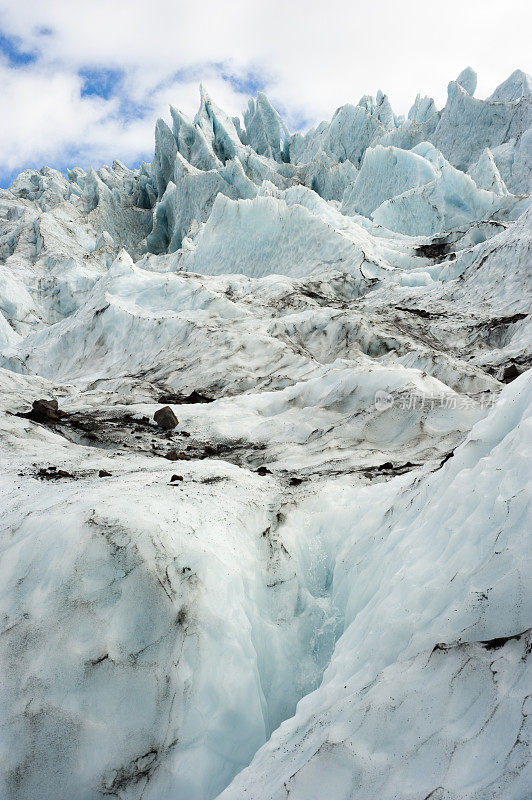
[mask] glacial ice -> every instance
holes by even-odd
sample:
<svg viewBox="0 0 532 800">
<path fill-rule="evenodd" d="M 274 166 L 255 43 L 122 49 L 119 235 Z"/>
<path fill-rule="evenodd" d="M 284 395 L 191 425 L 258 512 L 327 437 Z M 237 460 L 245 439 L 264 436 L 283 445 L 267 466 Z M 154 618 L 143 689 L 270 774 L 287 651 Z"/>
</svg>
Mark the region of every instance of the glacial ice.
<svg viewBox="0 0 532 800">
<path fill-rule="evenodd" d="M 273 107 L 264 93 L 258 91 L 256 100 L 250 99 L 247 111 L 243 114 L 246 134 L 246 143 L 250 145 L 256 153 L 280 161 L 289 160 L 288 153 L 285 143 L 287 144 L 289 139 L 289 133 L 288 129 L 277 112 Z"/>
<path fill-rule="evenodd" d="M 366 150 L 360 171 L 355 182 L 344 194 L 342 208 L 345 214 L 361 214 L 369 217 L 383 202 L 414 188 L 425 185 L 437 178 L 437 173 L 431 162 L 414 152 L 393 147 L 384 148 L 378 145 Z"/>
<path fill-rule="evenodd" d="M 517 69 L 501 84 L 497 87 L 488 100 L 495 102 L 510 102 L 532 94 L 532 78 L 521 70 Z"/>
<path fill-rule="evenodd" d="M 469 95 L 473 96 L 475 92 L 477 84 L 477 73 L 470 67 L 466 67 L 460 74 L 457 78 L 456 81 Z M 519 97 L 522 95 L 518 95 Z"/>
<path fill-rule="evenodd" d="M 292 134 L 264 93 L 250 100 L 242 119 L 225 114 L 202 87 L 199 112 L 193 120 L 171 107 L 172 124 L 156 121 L 154 159 L 132 171 L 118 161 L 98 169 L 24 170 L 0 196 L 0 481 L 2 501 L 0 580 L 0 797 L 12 800 L 260 800 L 427 800 L 525 800 L 532 776 L 527 756 L 532 604 L 530 589 L 531 285 L 531 81 L 517 69 L 486 101 L 475 97 L 476 75 L 469 67 L 451 84 L 445 108 L 418 94 L 406 120 L 395 114 L 384 92 L 345 105 L 311 131 Z M 60 414 L 47 424 L 29 413 L 35 399 L 57 397 Z M 166 432 L 152 418 L 162 405 L 170 405 L 179 423 Z"/>
<path fill-rule="evenodd" d="M 493 148 L 492 152 L 497 166 L 504 181 L 509 190 L 517 194 L 529 194 L 532 183 L 532 133 L 530 129 L 517 138 Z"/>
<path fill-rule="evenodd" d="M 289 795 L 302 800 L 317 800 L 324 785 L 333 787 L 333 796 L 342 800 L 358 795 L 366 798 L 426 796 L 439 785 L 447 791 L 441 797 L 524 797 L 528 786 L 522 770 L 527 748 L 522 738 L 527 714 L 524 692 L 532 673 L 523 663 L 530 640 L 528 630 L 532 604 L 524 589 L 532 555 L 530 547 L 522 548 L 521 534 L 531 522 L 525 485 L 530 431 L 530 380 L 527 374 L 505 389 L 495 410 L 473 428 L 468 438 L 440 470 L 420 481 L 373 487 L 350 498 L 350 486 L 329 487 L 331 498 L 319 497 L 312 516 L 317 531 L 324 530 L 323 508 L 328 508 L 326 529 L 342 542 L 332 577 L 333 594 L 344 611 L 344 630 L 318 690 L 300 702 L 296 713 L 271 738 L 221 798 L 262 798 L 265 785 L 272 800 Z M 499 636 L 502 619 L 515 642 Z M 352 535 L 352 509 L 357 509 L 356 534 Z M 414 595 L 408 590 L 413 584 L 420 589 Z M 414 721 L 423 719 L 423 733 Z M 505 705 L 504 722 L 498 716 Z"/>
<path fill-rule="evenodd" d="M 493 148 L 521 135 L 532 126 L 532 97 L 529 92 L 512 101 L 485 101 L 472 97 L 459 83 L 451 81 L 448 87 L 448 98 L 437 127 L 431 139 L 433 143 L 454 166 L 460 169 L 466 168 L 479 157 L 485 147 Z"/>
<path fill-rule="evenodd" d="M 414 123 L 418 124 L 426 122 L 436 114 L 437 116 L 437 110 L 433 98 L 428 97 L 426 96 L 422 97 L 418 94 L 414 103 L 408 113 L 408 120 L 410 120 Z"/>
<path fill-rule="evenodd" d="M 468 173 L 474 180 L 478 188 L 493 192 L 500 195 L 507 195 L 508 191 L 502 179 L 490 149 L 486 148 L 481 155 L 476 163 L 469 168 Z"/>
<path fill-rule="evenodd" d="M 529 206 L 529 200 L 502 192 L 495 172 L 492 173 L 491 185 L 495 184 L 496 192 L 480 188 L 470 176 L 452 166 L 433 145 L 423 141 L 407 152 L 410 160 L 419 155 L 436 170 L 434 179 L 392 195 L 389 199 L 385 199 L 371 214 L 372 218 L 383 227 L 410 235 L 423 235 L 428 236 L 469 223 L 486 219 L 515 219 Z M 480 168 L 481 183 L 489 182 L 481 163 Z M 472 167 L 474 174 L 479 175 L 478 162 Z"/>
<path fill-rule="evenodd" d="M 206 222 L 210 215 L 216 196 L 222 194 L 233 199 L 255 197 L 258 191 L 256 185 L 246 175 L 240 162 L 237 157 L 218 169 L 205 171 L 199 170 L 187 162 L 178 152 L 175 158 L 171 179 L 166 183 L 164 191 L 154 210 L 154 224 L 146 242 L 147 249 L 154 254 L 178 251 L 182 246 L 184 237 L 190 230 L 192 223 Z"/>
</svg>

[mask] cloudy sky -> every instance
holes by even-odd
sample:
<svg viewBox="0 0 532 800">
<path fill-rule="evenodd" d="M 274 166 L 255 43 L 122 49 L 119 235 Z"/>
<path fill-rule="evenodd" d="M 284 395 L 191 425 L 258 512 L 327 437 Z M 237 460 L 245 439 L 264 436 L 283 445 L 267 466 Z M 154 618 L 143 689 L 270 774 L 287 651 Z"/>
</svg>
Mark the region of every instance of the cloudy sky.
<svg viewBox="0 0 532 800">
<path fill-rule="evenodd" d="M 479 73 L 477 96 L 485 97 L 517 67 L 531 72 L 529 37 L 532 23 L 530 0 L 319 0 L 185 0 L 0 0 L 0 186 L 6 186 L 17 172 L 27 167 L 101 166 L 116 157 L 131 166 L 152 158 L 154 121 L 160 116 L 169 119 L 167 107 L 171 103 L 192 116 L 198 105 L 198 83 L 202 81 L 214 100 L 232 114 L 241 113 L 250 95 L 263 89 L 293 129 L 305 129 L 330 116 L 341 103 L 358 101 L 362 94 L 384 90 L 397 113 L 406 113 L 417 92 L 433 96 L 440 107 L 445 103 L 447 83 L 469 64 Z"/>
</svg>

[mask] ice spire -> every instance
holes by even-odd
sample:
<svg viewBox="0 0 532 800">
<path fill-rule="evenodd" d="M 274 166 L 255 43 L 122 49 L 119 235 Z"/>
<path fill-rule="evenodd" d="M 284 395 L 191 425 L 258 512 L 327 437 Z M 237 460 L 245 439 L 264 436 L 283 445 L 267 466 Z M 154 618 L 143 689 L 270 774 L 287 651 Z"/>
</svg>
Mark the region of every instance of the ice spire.
<svg viewBox="0 0 532 800">
<path fill-rule="evenodd" d="M 505 102 L 516 100 L 523 96 L 532 94 L 532 77 L 518 68 L 502 83 L 498 86 L 488 100 L 492 101 Z"/>
<path fill-rule="evenodd" d="M 466 67 L 460 74 L 457 78 L 456 81 L 469 95 L 473 96 L 476 89 L 477 83 L 477 73 L 470 67 Z"/>
<path fill-rule="evenodd" d="M 249 99 L 248 108 L 244 113 L 244 119 L 247 141 L 257 153 L 273 158 L 277 161 L 287 160 L 287 153 L 282 151 L 289 136 L 289 131 L 285 124 L 264 93 L 258 91 L 256 100 Z"/>
</svg>

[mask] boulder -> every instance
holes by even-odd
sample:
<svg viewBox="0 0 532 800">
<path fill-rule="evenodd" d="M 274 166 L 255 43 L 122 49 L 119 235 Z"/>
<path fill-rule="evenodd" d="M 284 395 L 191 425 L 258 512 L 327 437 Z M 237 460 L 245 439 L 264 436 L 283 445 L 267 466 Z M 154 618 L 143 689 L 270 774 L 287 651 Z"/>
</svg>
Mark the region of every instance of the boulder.
<svg viewBox="0 0 532 800">
<path fill-rule="evenodd" d="M 154 415 L 154 419 L 158 426 L 168 430 L 175 428 L 178 424 L 178 420 L 172 410 L 169 406 L 165 406 L 162 408 L 157 410 Z"/>
<path fill-rule="evenodd" d="M 182 452 L 178 452 L 175 450 L 170 450 L 163 456 L 168 460 L 172 461 L 183 460 L 190 460 L 190 457 L 186 454 Z"/>
<path fill-rule="evenodd" d="M 47 423 L 57 421 L 61 415 L 58 406 L 58 401 L 54 398 L 49 399 L 38 399 L 33 401 L 32 410 L 28 416 L 35 421 Z"/>
</svg>

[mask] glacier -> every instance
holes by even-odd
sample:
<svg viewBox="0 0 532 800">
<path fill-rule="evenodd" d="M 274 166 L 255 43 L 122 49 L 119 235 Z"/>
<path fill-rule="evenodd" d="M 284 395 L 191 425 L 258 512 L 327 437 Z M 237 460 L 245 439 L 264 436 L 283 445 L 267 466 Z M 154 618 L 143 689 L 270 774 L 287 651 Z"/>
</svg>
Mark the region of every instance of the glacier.
<svg viewBox="0 0 532 800">
<path fill-rule="evenodd" d="M 307 132 L 292 132 L 264 93 L 251 98 L 241 118 L 229 116 L 202 87 L 194 120 L 175 108 L 155 125 L 154 159 L 132 170 L 117 160 L 98 169 L 24 170 L 0 196 L 0 480 L 2 501 L 0 579 L 0 797 L 4 800 L 372 800 L 524 800 L 529 796 L 532 622 L 531 415 L 532 79 L 518 69 L 485 100 L 476 97 L 476 74 L 469 66 L 450 84 L 445 107 L 418 94 L 406 118 L 394 113 L 387 94 L 366 95 Z M 178 420 L 172 429 L 158 426 L 153 414 L 167 405 Z"/>
</svg>

